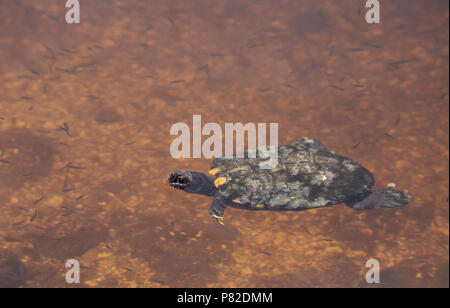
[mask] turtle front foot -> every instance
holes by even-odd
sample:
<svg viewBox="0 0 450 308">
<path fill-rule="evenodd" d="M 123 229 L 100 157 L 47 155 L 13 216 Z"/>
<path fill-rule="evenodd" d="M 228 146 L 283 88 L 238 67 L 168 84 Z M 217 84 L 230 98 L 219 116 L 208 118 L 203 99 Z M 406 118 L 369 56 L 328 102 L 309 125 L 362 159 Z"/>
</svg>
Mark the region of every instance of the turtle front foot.
<svg viewBox="0 0 450 308">
<path fill-rule="evenodd" d="M 215 194 L 214 200 L 209 210 L 210 217 L 216 219 L 219 224 L 224 225 L 224 220 L 223 215 L 224 217 L 224 211 L 226 207 L 226 201 L 224 197 L 219 194 Z"/>
<path fill-rule="evenodd" d="M 224 225 L 224 220 L 223 216 L 219 216 L 214 214 L 209 217 L 216 219 L 216 221 L 222 225 Z"/>
</svg>

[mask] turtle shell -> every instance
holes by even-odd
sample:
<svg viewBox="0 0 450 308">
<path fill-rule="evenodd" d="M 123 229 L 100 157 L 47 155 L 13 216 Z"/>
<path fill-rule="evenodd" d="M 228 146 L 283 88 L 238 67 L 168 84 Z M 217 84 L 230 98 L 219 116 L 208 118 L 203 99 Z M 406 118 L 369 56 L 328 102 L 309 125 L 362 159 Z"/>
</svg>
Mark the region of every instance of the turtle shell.
<svg viewBox="0 0 450 308">
<path fill-rule="evenodd" d="M 210 172 L 215 178 L 215 184 L 219 191 L 231 204 L 251 209 L 286 210 L 302 210 L 330 205 L 348 201 L 361 199 L 368 195 L 374 183 L 372 174 L 356 162 L 350 159 L 326 150 L 324 146 L 317 148 L 310 147 L 305 140 L 313 140 L 304 138 L 294 146 L 278 146 L 278 164 L 272 169 L 261 169 L 259 165 L 270 158 L 260 158 L 260 151 L 257 152 L 256 158 L 249 158 L 249 152 L 244 153 L 244 158 L 219 158 L 214 160 Z"/>
</svg>

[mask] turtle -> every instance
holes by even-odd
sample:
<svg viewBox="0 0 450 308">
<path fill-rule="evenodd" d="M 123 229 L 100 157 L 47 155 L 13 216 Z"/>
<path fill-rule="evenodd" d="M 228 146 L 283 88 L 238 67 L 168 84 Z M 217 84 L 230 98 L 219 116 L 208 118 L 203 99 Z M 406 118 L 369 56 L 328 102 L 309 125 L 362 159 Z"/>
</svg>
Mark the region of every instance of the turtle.
<svg viewBox="0 0 450 308">
<path fill-rule="evenodd" d="M 324 207 L 337 204 L 344 203 L 356 210 L 383 208 L 397 208 L 406 206 L 409 202 L 411 197 L 407 190 L 403 191 L 395 190 L 395 183 L 389 183 L 386 189 L 372 190 L 374 183 L 374 177 L 372 173 L 358 163 L 348 158 L 327 150 L 324 144 L 317 140 L 305 137 L 297 141 L 295 145 L 276 147 L 278 154 L 276 166 L 270 169 L 263 169 L 260 164 L 268 159 L 267 155 L 250 155 L 250 151 L 245 152 L 242 156 L 215 158 L 207 175 L 201 172 L 176 170 L 169 175 L 168 182 L 172 187 L 186 192 L 210 196 L 214 198 L 209 210 L 210 217 L 216 219 L 219 223 L 224 224 L 224 210 L 229 206 L 253 210 L 298 211 Z M 261 149 L 256 149 L 257 154 L 262 153 Z"/>
</svg>

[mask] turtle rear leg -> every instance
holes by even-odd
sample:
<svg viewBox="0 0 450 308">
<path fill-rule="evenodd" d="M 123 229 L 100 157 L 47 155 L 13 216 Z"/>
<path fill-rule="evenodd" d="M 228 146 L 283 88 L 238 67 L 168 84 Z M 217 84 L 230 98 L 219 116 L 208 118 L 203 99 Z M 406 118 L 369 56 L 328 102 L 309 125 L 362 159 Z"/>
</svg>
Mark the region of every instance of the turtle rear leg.
<svg viewBox="0 0 450 308">
<path fill-rule="evenodd" d="M 389 184 L 387 188 L 373 191 L 367 196 L 363 199 L 358 201 L 351 201 L 346 203 L 354 209 L 359 210 L 367 209 L 386 208 L 397 208 L 407 206 L 411 197 L 408 193 L 408 191 L 401 191 L 395 190 L 395 184 Z"/>
<path fill-rule="evenodd" d="M 220 224 L 224 225 L 224 220 L 223 215 L 224 217 L 224 211 L 226 207 L 226 201 L 223 196 L 219 195 L 221 194 L 216 194 L 213 201 L 212 205 L 211 205 L 209 210 L 210 216 L 211 218 L 215 218 Z"/>
</svg>

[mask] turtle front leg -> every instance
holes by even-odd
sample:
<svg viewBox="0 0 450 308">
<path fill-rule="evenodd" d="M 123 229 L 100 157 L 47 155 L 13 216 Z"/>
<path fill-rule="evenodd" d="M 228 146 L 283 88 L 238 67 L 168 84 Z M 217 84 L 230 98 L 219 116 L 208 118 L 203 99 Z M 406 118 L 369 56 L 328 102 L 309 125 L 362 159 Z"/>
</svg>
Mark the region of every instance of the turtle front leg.
<svg viewBox="0 0 450 308">
<path fill-rule="evenodd" d="M 210 216 L 211 218 L 215 218 L 220 224 L 224 225 L 223 219 L 224 213 L 224 211 L 226 207 L 226 203 L 225 199 L 222 195 L 218 194 L 216 194 L 214 198 L 213 202 L 209 210 Z"/>
</svg>

